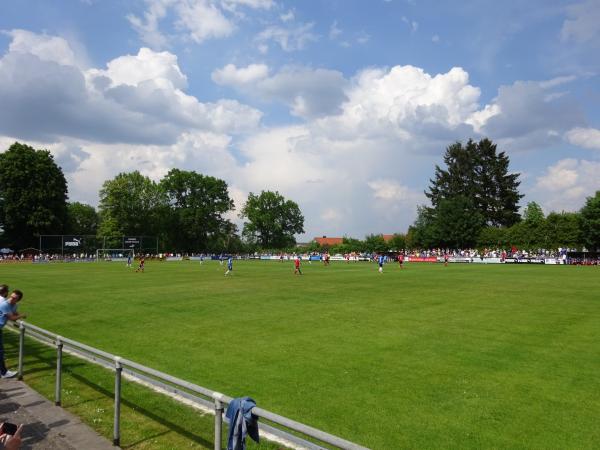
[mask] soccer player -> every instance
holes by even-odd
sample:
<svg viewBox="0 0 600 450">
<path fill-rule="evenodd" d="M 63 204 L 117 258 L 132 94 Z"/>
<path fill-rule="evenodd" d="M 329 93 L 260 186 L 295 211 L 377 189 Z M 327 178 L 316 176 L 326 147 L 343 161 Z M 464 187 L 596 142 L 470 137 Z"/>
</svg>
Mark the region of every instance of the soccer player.
<svg viewBox="0 0 600 450">
<path fill-rule="evenodd" d="M 130 268 L 132 267 L 132 257 L 130 252 L 127 259 L 127 267 Z"/>
<path fill-rule="evenodd" d="M 140 262 L 138 267 L 136 270 L 136 272 L 144 272 L 145 260 L 144 255 L 140 256 Z"/>
<path fill-rule="evenodd" d="M 444 254 L 444 266 L 446 267 L 448 266 L 448 262 L 449 256 L 447 252 L 445 253 Z"/>
<path fill-rule="evenodd" d="M 379 267 L 378 269 L 379 273 L 382 273 L 383 271 L 383 266 L 385 259 L 384 255 L 379 255 L 378 260 L 377 258 Z"/>
<path fill-rule="evenodd" d="M 227 271 L 225 272 L 225 276 L 229 275 L 233 270 L 233 257 L 231 256 L 229 256 L 227 262 Z"/>
<path fill-rule="evenodd" d="M 294 264 L 295 268 L 294 273 L 296 275 L 302 275 L 302 274 L 300 266 L 301 265 L 300 256 L 296 255 L 295 259 L 294 260 Z"/>
<path fill-rule="evenodd" d="M 399 253 L 398 257 L 397 257 L 400 268 L 401 269 L 403 269 L 404 255 L 403 253 Z"/>
</svg>

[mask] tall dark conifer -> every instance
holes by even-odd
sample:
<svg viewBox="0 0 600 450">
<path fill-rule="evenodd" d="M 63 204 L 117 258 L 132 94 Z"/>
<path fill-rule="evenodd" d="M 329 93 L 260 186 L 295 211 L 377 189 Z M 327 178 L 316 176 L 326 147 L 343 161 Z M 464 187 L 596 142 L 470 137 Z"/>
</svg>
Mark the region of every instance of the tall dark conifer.
<svg viewBox="0 0 600 450">
<path fill-rule="evenodd" d="M 444 156 L 445 170 L 436 165 L 435 176 L 430 182 L 429 192 L 425 192 L 435 210 L 443 199 L 451 199 L 461 196 L 470 199 L 473 207 L 482 218 L 485 224 L 496 226 L 510 226 L 519 221 L 518 203 L 522 196 L 518 191 L 519 181 L 519 174 L 509 174 L 509 159 L 505 152 L 498 153 L 496 145 L 488 139 L 484 139 L 477 143 L 470 139 L 464 146 L 458 142 L 448 147 Z"/>
<path fill-rule="evenodd" d="M 488 225 L 509 227 L 516 223 L 520 220 L 518 202 L 524 196 L 519 193 L 518 188 L 520 184 L 518 173 L 514 174 L 509 174 L 509 159 L 505 152 L 497 153 L 497 147 L 488 139 L 483 139 L 477 145 L 475 169 L 476 191 L 475 197 L 478 202 L 478 208 Z"/>
</svg>

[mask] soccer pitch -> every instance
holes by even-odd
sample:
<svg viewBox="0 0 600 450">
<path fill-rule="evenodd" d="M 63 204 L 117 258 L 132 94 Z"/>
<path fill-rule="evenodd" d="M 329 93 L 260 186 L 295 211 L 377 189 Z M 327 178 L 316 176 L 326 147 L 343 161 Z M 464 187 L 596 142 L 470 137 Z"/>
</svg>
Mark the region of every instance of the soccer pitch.
<svg viewBox="0 0 600 450">
<path fill-rule="evenodd" d="M 233 276 L 224 277 L 225 264 L 186 262 L 147 262 L 146 273 L 136 273 L 123 263 L 21 264 L 0 266 L 0 281 L 26 293 L 20 309 L 28 314 L 30 323 L 232 396 L 250 395 L 259 406 L 375 449 L 420 448 L 597 448 L 600 438 L 600 294 L 600 268 L 552 266 L 407 264 L 403 271 L 395 264 L 387 264 L 382 275 L 372 263 L 303 264 L 303 276 L 293 276 L 293 262 L 235 261 Z"/>
</svg>

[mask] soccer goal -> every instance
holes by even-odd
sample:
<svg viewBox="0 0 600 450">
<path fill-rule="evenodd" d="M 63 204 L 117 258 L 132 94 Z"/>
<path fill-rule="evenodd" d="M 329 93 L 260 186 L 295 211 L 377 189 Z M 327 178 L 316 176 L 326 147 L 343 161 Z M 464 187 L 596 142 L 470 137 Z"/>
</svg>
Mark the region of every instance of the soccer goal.
<svg viewBox="0 0 600 450">
<path fill-rule="evenodd" d="M 96 261 L 126 261 L 131 256 L 132 260 L 135 254 L 134 249 L 130 248 L 123 248 L 119 249 L 96 249 Z"/>
</svg>

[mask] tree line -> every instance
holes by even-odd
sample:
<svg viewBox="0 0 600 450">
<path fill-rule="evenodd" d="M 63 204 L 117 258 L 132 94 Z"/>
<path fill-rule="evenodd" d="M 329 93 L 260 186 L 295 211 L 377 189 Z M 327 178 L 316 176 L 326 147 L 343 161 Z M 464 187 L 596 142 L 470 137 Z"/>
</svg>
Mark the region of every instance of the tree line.
<svg viewBox="0 0 600 450">
<path fill-rule="evenodd" d="M 331 247 L 329 251 L 337 253 L 364 252 L 381 252 L 406 249 L 465 249 L 469 248 L 488 249 L 553 249 L 564 247 L 593 250 L 600 249 L 600 190 L 587 200 L 579 212 L 551 212 L 546 217 L 537 202 L 529 202 L 521 215 L 519 203 L 523 196 L 519 191 L 519 173 L 509 173 L 509 158 L 505 152 L 498 152 L 496 145 L 490 139 L 483 139 L 478 142 L 470 140 L 464 144 L 459 142 L 454 143 L 447 148 L 443 157 L 444 166 L 435 165 L 434 176 L 425 195 L 430 201 L 430 205 L 419 205 L 416 219 L 405 234 L 399 233 L 386 243 L 382 235 L 367 235 L 363 241 L 345 236 L 342 243 Z M 311 244 L 309 250 L 319 250 L 318 244 Z"/>
<path fill-rule="evenodd" d="M 68 202 L 68 186 L 62 170 L 47 150 L 37 150 L 25 144 L 16 143 L 0 156 L 0 244 L 18 250 L 39 245 L 37 236 L 53 234 L 94 235 L 108 238 L 108 246 L 119 248 L 122 236 L 158 236 L 161 250 L 184 252 L 251 252 L 259 249 L 295 251 L 295 234 L 304 233 L 304 218 L 297 203 L 271 191 L 250 194 L 238 211 L 244 222 L 242 232 L 227 218 L 236 206 L 229 195 L 227 183 L 223 180 L 191 171 L 172 169 L 158 183 L 136 171 L 120 174 L 104 183 L 100 191 L 98 208 L 78 202 Z M 327 250 L 338 253 L 365 252 L 382 252 L 390 250 L 442 248 L 516 248 L 527 249 L 571 247 L 593 250 L 600 248 L 600 190 L 587 199 L 579 212 L 551 212 L 546 217 L 538 203 L 530 202 L 520 215 L 519 202 L 523 196 L 519 191 L 519 173 L 509 173 L 510 158 L 488 139 L 454 143 L 445 150 L 443 167 L 437 166 L 426 194 L 431 204 L 419 206 L 417 217 L 406 233 L 398 233 L 387 243 L 381 235 L 367 235 L 364 240 L 347 237 L 338 245 Z M 312 242 L 304 251 L 323 251 L 317 244 Z"/>
<path fill-rule="evenodd" d="M 528 203 L 523 215 L 519 214 L 519 202 L 523 196 L 518 190 L 520 173 L 509 173 L 509 159 L 505 152 L 498 152 L 495 144 L 487 138 L 477 142 L 470 140 L 465 144 L 458 142 L 449 146 L 444 155 L 445 167 L 436 166 L 434 176 L 425 194 L 432 204 L 419 206 L 417 218 L 405 237 L 409 248 L 516 248 L 528 249 L 568 247 L 585 248 L 592 250 L 600 248 L 600 190 L 588 199 L 579 212 L 550 212 L 546 218 L 541 208 L 535 201 Z"/>
<path fill-rule="evenodd" d="M 158 236 L 161 250 L 184 252 L 229 252 L 248 251 L 258 248 L 277 248 L 295 245 L 294 235 L 304 232 L 304 218 L 297 203 L 283 197 L 279 192 L 263 191 L 257 194 L 250 193 L 239 214 L 245 220 L 243 230 L 239 234 L 237 227 L 226 215 L 235 209 L 234 201 L 230 198 L 227 184 L 224 180 L 190 171 L 171 169 L 160 181 L 156 182 L 136 171 L 120 174 L 104 182 L 99 194 L 98 209 L 80 202 L 68 202 L 68 187 L 64 174 L 49 151 L 35 149 L 22 143 L 15 143 L 0 156 L 0 244 L 20 250 L 30 247 L 37 248 L 40 235 L 64 234 L 101 236 L 108 238 L 108 245 L 119 247 L 121 236 Z"/>
</svg>

